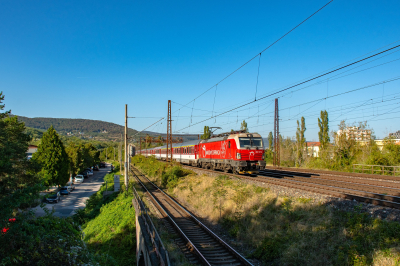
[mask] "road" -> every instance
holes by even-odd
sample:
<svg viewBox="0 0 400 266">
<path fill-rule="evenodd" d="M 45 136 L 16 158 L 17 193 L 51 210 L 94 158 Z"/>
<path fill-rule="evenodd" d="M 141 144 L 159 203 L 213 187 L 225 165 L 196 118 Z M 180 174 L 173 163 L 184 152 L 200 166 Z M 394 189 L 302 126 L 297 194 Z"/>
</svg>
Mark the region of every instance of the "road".
<svg viewBox="0 0 400 266">
<path fill-rule="evenodd" d="M 98 191 L 104 181 L 104 176 L 109 173 L 111 169 L 108 163 L 105 168 L 99 168 L 99 171 L 94 171 L 94 175 L 90 177 L 85 179 L 83 183 L 79 184 L 75 184 L 75 189 L 68 195 L 61 195 L 61 200 L 57 203 L 45 203 L 44 207 L 51 211 L 54 208 L 54 216 L 63 217 L 67 217 L 75 214 L 75 210 L 83 208 L 86 206 L 86 201 L 90 196 Z M 39 206 L 31 210 L 35 212 L 36 216 L 45 216 L 45 211 Z"/>
</svg>

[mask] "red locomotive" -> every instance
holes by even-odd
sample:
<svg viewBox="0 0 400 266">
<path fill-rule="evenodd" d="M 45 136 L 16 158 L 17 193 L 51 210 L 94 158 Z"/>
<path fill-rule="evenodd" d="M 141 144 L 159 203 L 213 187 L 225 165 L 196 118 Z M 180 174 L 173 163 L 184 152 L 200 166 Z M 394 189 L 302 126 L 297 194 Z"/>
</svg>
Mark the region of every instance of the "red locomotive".
<svg viewBox="0 0 400 266">
<path fill-rule="evenodd" d="M 259 170 L 263 170 L 266 164 L 264 160 L 264 150 L 262 138 L 258 133 L 248 133 L 240 132 L 233 132 L 220 134 L 209 139 L 190 141 L 182 143 L 172 144 L 172 159 L 178 162 L 207 169 L 217 169 L 229 172 L 244 174 L 257 174 Z M 145 156 L 155 156 L 156 158 L 165 160 L 167 148 L 165 144 L 164 146 L 138 151 Z"/>
</svg>

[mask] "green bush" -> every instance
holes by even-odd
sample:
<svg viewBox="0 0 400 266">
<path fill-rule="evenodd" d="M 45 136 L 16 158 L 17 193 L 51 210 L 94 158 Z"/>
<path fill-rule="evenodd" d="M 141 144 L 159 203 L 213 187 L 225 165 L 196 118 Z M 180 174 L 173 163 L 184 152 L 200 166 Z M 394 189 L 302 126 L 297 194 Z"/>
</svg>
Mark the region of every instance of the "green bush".
<svg viewBox="0 0 400 266">
<path fill-rule="evenodd" d="M 16 217 L 16 221 L 9 225 L 9 230 L 0 236 L 0 265 L 50 265 L 48 263 L 60 265 L 79 265 L 91 262 L 91 256 L 81 239 L 81 232 L 76 224 L 69 218 L 65 219 L 56 217 L 49 213 L 43 217 L 36 218 L 29 215 L 23 214 Z"/>
<path fill-rule="evenodd" d="M 171 189 L 177 186 L 179 179 L 184 176 L 184 172 L 180 166 L 174 166 L 174 167 L 169 169 L 165 172 L 162 174 L 161 179 L 162 186 L 167 188 Z"/>
<path fill-rule="evenodd" d="M 155 177 L 159 179 L 162 187 L 172 189 L 178 185 L 180 179 L 189 174 L 193 172 L 192 171 L 182 168 L 179 164 L 175 163 L 170 164 L 164 163 L 166 162 L 159 161 L 153 156 L 147 158 L 141 155 L 133 156 L 132 164 L 137 167 L 147 175 L 151 177 Z"/>
</svg>

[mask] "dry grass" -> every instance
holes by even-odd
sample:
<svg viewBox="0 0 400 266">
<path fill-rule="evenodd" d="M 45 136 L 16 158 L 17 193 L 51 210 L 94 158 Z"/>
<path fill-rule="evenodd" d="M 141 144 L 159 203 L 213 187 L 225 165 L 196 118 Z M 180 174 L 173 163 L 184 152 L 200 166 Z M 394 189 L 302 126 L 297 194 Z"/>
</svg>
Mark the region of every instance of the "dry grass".
<svg viewBox="0 0 400 266">
<path fill-rule="evenodd" d="M 207 176 L 190 175 L 179 182 L 172 192 L 175 197 L 186 206 L 190 206 L 199 214 L 213 223 L 219 223 L 223 225 L 232 237 L 234 237 L 245 245 L 252 247 L 257 250 L 247 255 L 259 258 L 267 264 L 276 265 L 400 265 L 399 245 L 397 233 L 400 228 L 399 224 L 391 224 L 391 229 L 387 231 L 388 222 L 375 221 L 355 212 L 354 214 L 348 214 L 333 210 L 323 205 L 304 198 L 291 198 L 278 196 L 269 190 L 229 179 L 222 176 L 215 178 Z M 371 243 L 366 245 L 363 239 L 371 237 Z M 221 189 L 225 191 L 221 197 L 217 192 Z"/>
<path fill-rule="evenodd" d="M 216 178 L 203 175 L 189 174 L 177 181 L 168 191 L 183 204 L 212 223 L 220 223 L 231 236 L 248 249 L 246 256 L 257 258 L 267 265 L 400 265 L 400 224 L 396 222 L 391 222 L 374 219 L 356 209 L 354 212 L 348 213 L 332 209 L 322 204 L 306 198 L 284 197 L 277 195 L 268 189 L 247 184 L 221 176 Z M 150 179 L 160 185 L 161 176 L 153 175 Z"/>
</svg>

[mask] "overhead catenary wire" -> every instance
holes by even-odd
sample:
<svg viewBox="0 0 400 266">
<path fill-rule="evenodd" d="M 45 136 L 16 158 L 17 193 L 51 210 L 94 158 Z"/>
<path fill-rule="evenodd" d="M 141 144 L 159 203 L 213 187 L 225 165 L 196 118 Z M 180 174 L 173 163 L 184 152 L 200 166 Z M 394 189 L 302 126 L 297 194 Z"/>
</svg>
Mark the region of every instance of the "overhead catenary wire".
<svg viewBox="0 0 400 266">
<path fill-rule="evenodd" d="M 137 135 L 147 129 L 158 123 L 164 119 L 166 117 L 164 117 L 162 118 L 156 122 L 154 123 L 142 130 L 137 132 L 137 133 L 132 136 L 132 137 Z"/>
<path fill-rule="evenodd" d="M 246 103 L 232 109 L 216 115 L 217 117 L 221 115 L 238 109 L 258 101 L 272 96 L 282 92 L 286 91 L 304 84 L 330 74 L 346 68 L 364 61 L 379 55 L 400 47 L 400 45 L 396 45 L 396 46 L 390 48 L 372 55 L 356 61 L 330 71 L 319 75 L 302 82 L 296 84 L 280 90 L 269 94 L 269 95 L 264 96 L 254 101 Z M 206 119 L 196 123 L 189 126 L 190 127 L 201 123 L 209 120 L 211 118 L 207 118 L 209 119 Z M 189 127 L 187 127 L 180 129 L 179 131 L 180 131 Z"/>
<path fill-rule="evenodd" d="M 377 67 L 381 66 L 400 60 L 400 58 L 393 60 L 364 69 L 344 75 L 342 74 L 348 72 L 357 68 L 375 61 L 392 54 L 400 51 L 399 50 L 396 51 L 396 50 L 384 55 L 380 57 L 374 59 L 368 62 L 366 62 L 360 65 L 345 71 L 341 73 L 335 75 L 331 77 L 329 77 L 329 80 L 334 80 L 348 76 L 352 75 Z M 304 87 L 300 88 L 299 89 L 290 91 L 290 92 L 279 97 L 277 98 L 283 97 L 287 97 L 285 96 L 289 94 L 292 95 L 294 91 L 295 92 L 320 84 L 326 81 L 327 80 L 322 80 Z M 211 111 L 201 110 L 207 113 L 211 113 Z M 245 110 L 240 110 L 237 112 L 242 112 Z M 268 103 L 264 103 L 260 105 L 264 105 Z M 197 117 L 202 117 L 200 116 L 194 116 Z M 333 79 L 332 77 L 337 77 Z M 247 100 L 250 101 L 250 100 L 251 99 Z M 252 107 L 255 108 L 257 107 Z"/>
<path fill-rule="evenodd" d="M 400 51 L 400 50 L 397 50 L 380 57 L 350 69 L 338 74 L 334 75 L 331 77 L 329 77 L 330 82 L 331 81 L 346 77 L 352 75 L 368 70 L 388 64 L 400 60 L 400 58 L 395 59 L 390 61 L 366 68 L 361 70 L 344 75 L 343 74 L 370 63 L 392 54 Z M 286 95 L 293 95 L 294 92 L 297 92 L 304 89 L 321 84 L 327 81 L 329 79 L 326 79 L 319 81 L 298 89 L 297 90 L 293 90 L 277 98 L 286 97 Z M 194 110 L 202 111 L 206 113 L 212 113 L 212 111 L 202 109 L 194 108 Z M 174 102 L 175 103 L 183 107 L 190 108 L 190 107 L 185 106 L 182 104 Z M 197 115 L 199 116 L 192 116 L 195 117 L 202 117 L 201 116 Z M 264 104 L 259 104 L 261 105 L 268 104 L 266 103 L 262 103 Z M 225 109 L 227 108 L 220 110 L 220 112 L 223 110 L 227 110 Z M 245 111 L 243 110 L 239 110 L 239 112 Z M 246 100 L 250 102 L 251 99 Z"/>
<path fill-rule="evenodd" d="M 218 84 L 219 84 L 227 79 L 241 69 L 252 61 L 264 52 L 269 49 L 293 31 L 299 27 L 323 9 L 330 4 L 334 0 L 330 0 L 324 5 L 305 19 L 287 32 L 282 36 L 276 40 L 256 55 L 243 64 L 237 68 L 232 72 L 223 78 L 218 82 L 214 85 L 196 97 L 185 105 L 186 106 L 195 100 L 199 98 L 216 86 Z"/>
<path fill-rule="evenodd" d="M 400 80 L 400 76 L 399 76 L 386 80 L 382 81 L 371 84 L 361 87 L 343 92 L 333 95 L 329 96 L 328 98 L 332 98 L 340 96 L 357 91 L 377 86 L 385 82 L 386 83 L 392 82 L 398 80 Z M 314 100 L 284 108 L 280 109 L 280 111 L 289 110 L 292 108 L 299 107 L 303 105 L 307 105 L 311 103 L 317 102 L 318 103 L 326 99 L 326 97 L 321 98 L 317 99 Z M 262 114 L 261 113 L 262 116 L 274 113 L 272 112 L 274 111 Z M 255 116 L 249 116 L 244 119 L 248 119 L 253 117 Z M 226 124 L 222 124 L 221 126 L 228 125 Z M 299 112 L 298 116 L 300 114 Z M 307 110 L 310 108 L 306 109 Z"/>
</svg>

